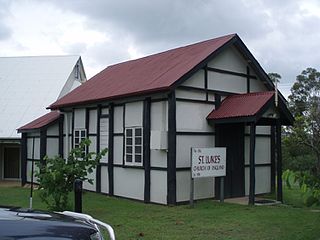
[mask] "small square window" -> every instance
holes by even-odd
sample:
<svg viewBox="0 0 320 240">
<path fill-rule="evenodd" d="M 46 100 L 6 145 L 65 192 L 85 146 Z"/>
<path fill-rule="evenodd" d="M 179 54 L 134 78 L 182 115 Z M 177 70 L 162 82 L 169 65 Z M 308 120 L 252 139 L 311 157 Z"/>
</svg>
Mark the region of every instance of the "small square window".
<svg viewBox="0 0 320 240">
<path fill-rule="evenodd" d="M 132 162 L 132 155 L 127 154 L 126 157 L 126 161 L 128 162 Z"/>
<path fill-rule="evenodd" d="M 140 128 L 136 128 L 135 131 L 135 136 L 141 136 L 142 134 L 142 129 Z"/>
<path fill-rule="evenodd" d="M 137 145 L 141 145 L 142 141 L 142 138 L 140 137 L 135 137 L 135 144 Z"/>
<path fill-rule="evenodd" d="M 126 129 L 126 133 L 127 137 L 131 137 L 132 135 L 132 131 L 133 133 L 132 129 Z"/>
<path fill-rule="evenodd" d="M 135 146 L 135 153 L 137 153 L 141 154 L 141 151 L 142 147 L 140 146 Z"/>
<path fill-rule="evenodd" d="M 135 162 L 141 163 L 142 157 L 141 155 L 136 154 L 135 157 Z"/>
<path fill-rule="evenodd" d="M 128 137 L 127 139 L 126 137 L 126 144 L 128 145 L 132 145 L 133 141 L 132 142 L 133 139 Z"/>
<path fill-rule="evenodd" d="M 127 154 L 128 153 L 132 153 L 132 147 L 131 146 L 127 146 L 126 149 Z"/>
</svg>

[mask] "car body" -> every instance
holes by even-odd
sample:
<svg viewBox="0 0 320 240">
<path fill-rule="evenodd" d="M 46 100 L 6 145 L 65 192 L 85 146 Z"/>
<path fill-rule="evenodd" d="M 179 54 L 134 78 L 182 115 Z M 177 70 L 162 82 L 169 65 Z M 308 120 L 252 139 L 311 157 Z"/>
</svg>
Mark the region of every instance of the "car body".
<svg viewBox="0 0 320 240">
<path fill-rule="evenodd" d="M 74 212 L 48 212 L 12 207 L 0 207 L 0 239 L 39 240 L 68 240 L 72 239 L 83 240 L 102 240 L 101 228 L 105 228 L 109 234 L 110 239 L 114 240 L 115 238 L 113 228 L 107 224 L 95 219 L 88 215 Z"/>
</svg>

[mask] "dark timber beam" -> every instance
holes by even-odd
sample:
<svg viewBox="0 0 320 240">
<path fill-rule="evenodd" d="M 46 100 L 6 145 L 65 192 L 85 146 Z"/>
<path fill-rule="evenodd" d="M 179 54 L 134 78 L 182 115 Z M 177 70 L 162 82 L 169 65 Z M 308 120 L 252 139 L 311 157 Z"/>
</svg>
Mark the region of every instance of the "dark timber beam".
<svg viewBox="0 0 320 240">
<path fill-rule="evenodd" d="M 64 115 L 62 114 L 60 114 L 59 120 L 58 125 L 59 123 L 59 151 L 58 149 L 59 153 L 59 156 L 63 158 L 64 156 L 63 157 L 64 145 L 64 134 L 63 136 L 64 130 Z M 66 139 L 68 139 L 67 136 Z"/>
<path fill-rule="evenodd" d="M 97 111 L 96 134 L 96 152 L 99 153 L 100 151 L 100 127 L 101 109 L 101 105 L 99 105 Z M 101 191 L 101 165 L 102 164 L 98 163 L 96 171 L 96 192 L 100 193 Z"/>
<path fill-rule="evenodd" d="M 283 202 L 282 181 L 282 157 L 281 138 L 281 124 L 280 119 L 277 120 L 276 129 L 276 136 L 277 162 L 277 201 Z"/>
<path fill-rule="evenodd" d="M 114 139 L 114 107 L 113 103 L 110 103 L 109 108 L 109 129 L 108 156 L 108 167 L 109 185 L 109 195 L 112 196 L 113 196 L 114 192 L 114 170 L 113 161 Z"/>
<path fill-rule="evenodd" d="M 27 133 L 22 133 L 21 136 L 22 136 L 21 141 L 21 182 L 22 186 L 26 184 L 27 180 L 26 172 L 27 166 Z"/>
<path fill-rule="evenodd" d="M 44 156 L 45 157 L 47 153 L 46 152 L 47 144 L 46 129 L 44 129 L 40 131 L 40 161 L 41 165 L 44 165 L 45 164 L 44 160 Z"/>
<path fill-rule="evenodd" d="M 250 93 L 250 69 L 248 65 L 247 68 L 247 93 Z"/>
<path fill-rule="evenodd" d="M 144 202 L 149 204 L 150 200 L 150 177 L 151 172 L 150 155 L 150 146 L 151 116 L 151 98 L 147 98 L 144 100 L 143 111 L 143 157 L 145 178 L 144 193 Z"/>
<path fill-rule="evenodd" d="M 176 203 L 176 104 L 175 93 L 173 90 L 168 96 L 168 143 L 167 166 L 167 204 L 170 205 L 175 205 Z"/>
<path fill-rule="evenodd" d="M 255 135 L 256 131 L 256 127 L 255 123 L 251 123 L 250 126 L 250 169 L 249 196 L 249 203 L 250 205 L 254 205 L 255 201 L 255 140 L 256 136 Z"/>
</svg>

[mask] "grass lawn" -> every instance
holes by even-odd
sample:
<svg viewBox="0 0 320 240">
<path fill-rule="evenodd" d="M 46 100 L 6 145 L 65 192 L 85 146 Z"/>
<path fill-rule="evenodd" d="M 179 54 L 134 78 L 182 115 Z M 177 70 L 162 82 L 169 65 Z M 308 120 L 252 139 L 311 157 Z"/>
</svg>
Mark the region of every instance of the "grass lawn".
<svg viewBox="0 0 320 240">
<path fill-rule="evenodd" d="M 85 192 L 83 201 L 84 207 L 84 212 L 89 214 L 112 225 L 115 230 L 117 239 L 212 239 L 320 239 L 320 212 L 314 208 L 300 208 L 301 201 L 293 200 L 293 205 L 265 206 L 245 206 L 225 203 L 221 204 L 210 200 L 200 201 L 195 204 L 195 208 L 191 209 L 187 206 L 170 207 L 151 204 L 145 204 L 133 201 L 109 197 L 99 194 Z M 0 187 L 0 205 L 11 205 L 28 207 L 29 201 L 29 189 L 14 187 L 8 188 Z M 285 189 L 285 201 L 290 203 L 290 198 L 300 198 L 294 191 Z M 35 190 L 34 203 L 34 208 L 41 209 L 45 209 L 45 205 L 41 203 Z"/>
</svg>

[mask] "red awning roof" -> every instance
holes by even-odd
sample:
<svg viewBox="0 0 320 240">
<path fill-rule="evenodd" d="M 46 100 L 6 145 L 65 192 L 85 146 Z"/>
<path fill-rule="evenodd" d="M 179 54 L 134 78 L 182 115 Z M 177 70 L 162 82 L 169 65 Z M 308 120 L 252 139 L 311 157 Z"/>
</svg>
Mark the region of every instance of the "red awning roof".
<svg viewBox="0 0 320 240">
<path fill-rule="evenodd" d="M 213 110 L 207 117 L 208 120 L 216 120 L 227 119 L 247 117 L 252 117 L 259 113 L 260 110 L 271 100 L 274 95 L 273 90 L 268 92 L 260 92 L 234 95 L 226 97 L 223 101 L 221 105 L 217 110 Z"/>
<path fill-rule="evenodd" d="M 25 131 L 39 129 L 53 122 L 58 119 L 60 115 L 60 111 L 52 111 L 42 116 L 27 124 L 23 126 L 18 129 L 18 132 L 23 132 Z"/>
<path fill-rule="evenodd" d="M 141 94 L 152 93 L 160 91 L 170 90 L 171 86 L 196 66 L 232 39 L 238 35 L 233 34 L 178 48 L 138 59 L 114 65 L 108 67 L 74 90 L 51 105 L 49 108 L 56 109 L 63 107 L 81 104 L 85 104 L 100 101 L 113 99 L 121 97 L 126 97 Z"/>
</svg>

